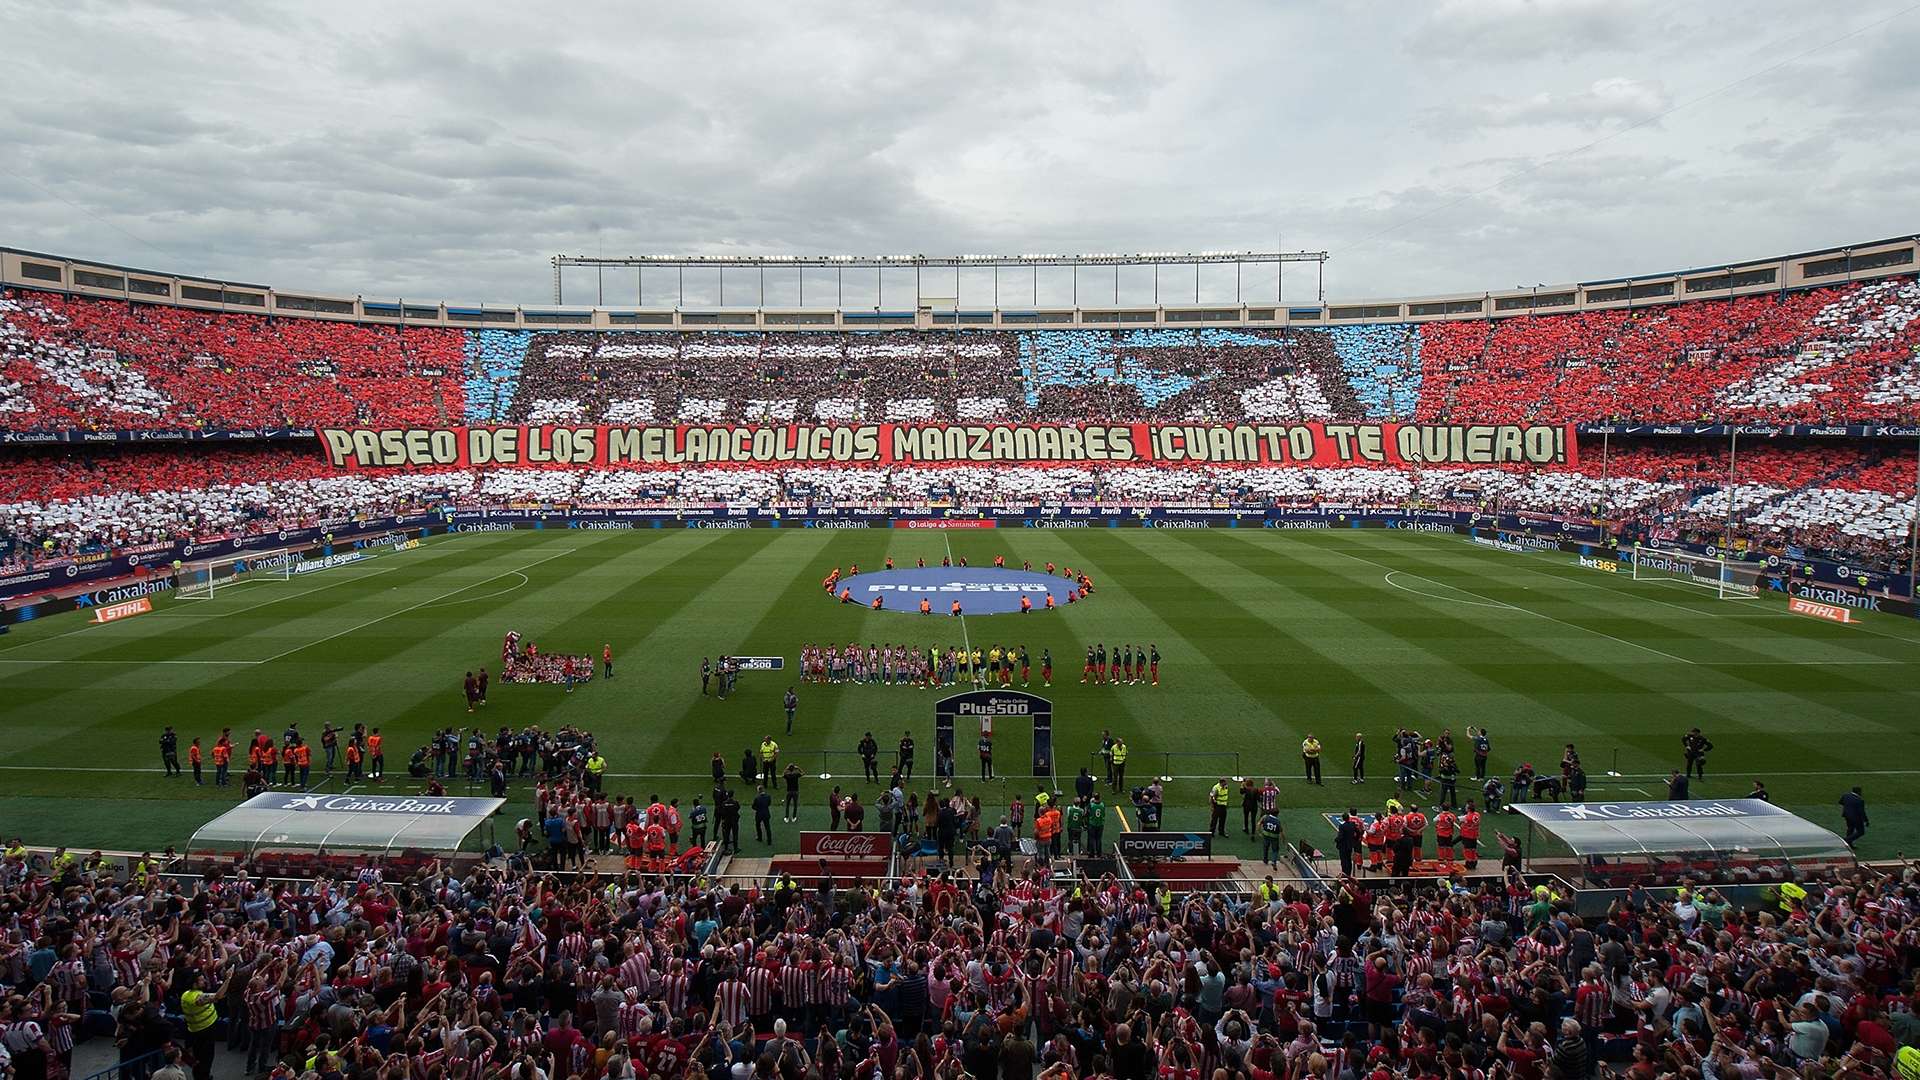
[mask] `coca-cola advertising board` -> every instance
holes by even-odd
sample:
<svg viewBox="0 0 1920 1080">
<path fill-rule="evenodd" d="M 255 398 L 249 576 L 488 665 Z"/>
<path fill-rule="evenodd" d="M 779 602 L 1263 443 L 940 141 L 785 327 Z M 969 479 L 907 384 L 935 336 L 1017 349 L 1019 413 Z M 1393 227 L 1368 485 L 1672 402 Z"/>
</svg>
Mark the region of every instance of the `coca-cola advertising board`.
<svg viewBox="0 0 1920 1080">
<path fill-rule="evenodd" d="M 832 859 L 884 860 L 890 857 L 892 838 L 884 833 L 870 832 L 804 832 L 800 832 L 800 851 L 803 856 Z"/>
</svg>

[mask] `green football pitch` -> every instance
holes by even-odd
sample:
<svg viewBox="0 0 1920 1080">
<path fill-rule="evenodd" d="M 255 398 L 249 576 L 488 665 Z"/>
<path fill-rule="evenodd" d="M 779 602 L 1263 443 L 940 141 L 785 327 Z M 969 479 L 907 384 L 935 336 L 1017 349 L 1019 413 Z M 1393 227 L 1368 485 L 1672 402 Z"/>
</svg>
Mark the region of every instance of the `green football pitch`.
<svg viewBox="0 0 1920 1080">
<path fill-rule="evenodd" d="M 800 685 L 796 731 L 784 736 L 780 700 L 804 642 L 1018 645 L 1056 659 L 1052 698 L 1060 786 L 1093 757 L 1103 727 L 1124 735 L 1132 749 L 1131 779 L 1169 771 L 1167 828 L 1205 828 L 1204 791 L 1223 773 L 1278 779 L 1293 836 L 1328 840 L 1321 810 L 1377 807 L 1388 795 L 1393 730 L 1490 727 L 1497 776 L 1524 760 L 1555 770 L 1564 743 L 1576 742 L 1591 776 L 1589 799 L 1663 798 L 1684 730 L 1698 724 L 1718 746 L 1694 797 L 1741 797 L 1761 778 L 1779 802 L 1838 830 L 1837 796 L 1861 783 L 1874 821 L 1862 852 L 1885 857 L 1920 844 L 1920 762 L 1907 756 L 1920 723 L 1920 624 L 1887 616 L 1842 626 L 1788 614 L 1779 596 L 1731 602 L 1678 583 L 1639 582 L 1578 567 L 1566 553 L 1507 554 L 1451 536 L 1386 531 L 1154 530 L 878 531 L 672 529 L 635 532 L 535 531 L 435 537 L 422 547 L 287 580 L 245 582 L 204 600 L 161 599 L 152 614 L 98 626 L 81 613 L 25 623 L 0 640 L 0 833 L 38 843 L 131 849 L 177 845 L 239 795 L 161 776 L 157 740 L 163 724 L 210 744 L 221 727 L 277 733 L 293 721 L 313 740 L 323 723 L 379 725 L 388 738 L 388 790 L 417 789 L 403 768 L 410 751 L 441 725 L 577 725 L 596 732 L 610 761 L 609 791 L 641 797 L 705 794 L 711 753 L 736 761 L 769 732 L 806 768 L 803 827 L 824 827 L 827 784 L 860 777 L 854 746 L 867 730 L 887 749 L 910 729 L 930 766 L 935 692 L 902 687 Z M 1091 600 L 1056 611 L 965 618 L 874 611 L 833 603 L 819 587 L 828 568 L 937 561 L 950 550 L 980 567 L 996 556 L 1084 568 L 1098 583 Z M 493 685 L 485 712 L 469 717 L 460 691 L 463 671 L 498 664 L 502 635 L 511 628 L 550 651 L 615 652 L 617 678 L 580 687 Z M 1081 686 L 1082 651 L 1093 643 L 1156 645 L 1164 657 L 1161 686 Z M 725 654 L 787 657 L 787 673 L 745 672 L 732 699 L 700 696 L 700 658 Z M 972 730 L 958 731 L 959 783 L 993 810 L 1034 789 L 1027 777 L 976 785 Z M 1304 784 L 1298 747 L 1309 732 L 1326 744 L 1326 786 Z M 1367 735 L 1371 781 L 1350 786 L 1345 766 L 1355 731 Z M 1022 734 L 1001 725 L 1003 772 L 1026 760 Z M 1244 852 L 1236 797 L 1227 849 Z M 528 788 L 517 782 L 508 815 L 524 813 Z M 789 851 L 794 827 L 775 821 Z"/>
</svg>

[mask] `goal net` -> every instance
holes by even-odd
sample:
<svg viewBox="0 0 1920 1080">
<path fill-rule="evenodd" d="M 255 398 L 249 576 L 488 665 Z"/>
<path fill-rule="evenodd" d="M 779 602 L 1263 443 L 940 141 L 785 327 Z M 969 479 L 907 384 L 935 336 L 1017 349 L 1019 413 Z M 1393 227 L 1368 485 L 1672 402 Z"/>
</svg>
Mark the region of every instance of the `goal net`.
<svg viewBox="0 0 1920 1080">
<path fill-rule="evenodd" d="M 1636 545 L 1631 552 L 1632 575 L 1634 580 L 1670 581 L 1705 589 L 1722 599 L 1752 599 L 1760 595 L 1763 567 L 1753 563 L 1673 549 Z"/>
<path fill-rule="evenodd" d="M 294 559 L 285 548 L 267 551 L 249 552 L 185 564 L 179 573 L 175 593 L 178 599 L 211 599 L 217 591 L 254 581 L 286 580 L 290 578 Z"/>
</svg>

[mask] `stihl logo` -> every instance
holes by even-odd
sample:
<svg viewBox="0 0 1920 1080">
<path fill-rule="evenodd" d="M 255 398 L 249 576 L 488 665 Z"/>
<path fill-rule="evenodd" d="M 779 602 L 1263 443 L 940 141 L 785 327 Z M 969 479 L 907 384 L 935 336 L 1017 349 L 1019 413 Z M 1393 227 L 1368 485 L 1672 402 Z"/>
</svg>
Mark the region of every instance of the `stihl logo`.
<svg viewBox="0 0 1920 1080">
<path fill-rule="evenodd" d="M 1840 623 L 1849 623 L 1853 622 L 1851 609 L 1843 607 L 1825 604 L 1798 597 L 1794 597 L 1789 599 L 1788 610 L 1793 613 Z"/>
<path fill-rule="evenodd" d="M 95 608 L 95 623 L 106 623 L 152 611 L 151 601 L 145 596 L 134 600 Z"/>
</svg>

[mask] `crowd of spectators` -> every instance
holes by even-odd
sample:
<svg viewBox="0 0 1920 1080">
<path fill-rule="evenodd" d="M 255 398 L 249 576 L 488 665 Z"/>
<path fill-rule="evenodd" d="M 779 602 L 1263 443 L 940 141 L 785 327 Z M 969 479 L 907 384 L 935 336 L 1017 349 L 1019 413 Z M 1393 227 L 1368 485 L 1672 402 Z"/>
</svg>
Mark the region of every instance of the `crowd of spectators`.
<svg viewBox="0 0 1920 1080">
<path fill-rule="evenodd" d="M 1765 442 L 1739 448 L 1730 488 L 1728 447 L 1672 439 L 1583 445 L 1577 468 L 1381 467 L 922 467 L 478 469 L 335 472 L 309 447 L 13 449 L 0 452 L 0 565 L 182 539 L 202 540 L 444 507 L 528 504 L 585 506 L 992 507 L 1044 502 L 1217 507 L 1393 506 L 1538 513 L 1717 535 L 1725 533 L 1730 501 L 1737 535 L 1757 544 L 1791 545 L 1889 565 L 1902 564 L 1913 518 L 1914 467 L 1911 451 L 1897 446 Z"/>
<path fill-rule="evenodd" d="M 1734 540 L 1780 553 L 1789 547 L 1882 566 L 1905 564 L 1914 522 L 1914 462 L 1912 456 L 1844 444 L 1813 450 L 1762 445 L 1741 447 L 1731 456 L 1724 446 L 1714 453 L 1697 452 L 1690 466 L 1687 497 L 1663 506 L 1655 518 L 1667 526 L 1712 537 L 1725 535 L 1731 518 Z"/>
<path fill-rule="evenodd" d="M 10 430 L 205 429 L 365 424 L 923 420 L 1173 420 L 1416 419 L 1475 422 L 1586 421 L 1805 423 L 1911 421 L 1920 388 L 1920 280 L 1899 278 L 1845 286 L 1621 310 L 1413 324 L 1353 324 L 1327 328 L 828 332 L 586 332 L 382 327 L 193 310 L 18 290 L 0 292 L 0 426 Z"/>
<path fill-rule="evenodd" d="M 637 344 L 622 335 L 553 333 L 483 341 L 484 379 L 468 383 L 469 420 L 476 422 L 625 422 L 1011 420 L 1303 419 L 1400 415 L 1413 401 L 1378 373 L 1403 370 L 1393 357 L 1377 363 L 1354 355 L 1369 342 L 1316 331 L 1198 330 L 1123 331 L 648 334 Z M 1350 371 L 1370 388 L 1372 404 L 1364 406 L 1349 379 Z"/>
<path fill-rule="evenodd" d="M 144 860 L 120 875 L 101 857 L 31 856 L 14 842 L 0 861 L 0 904 L 10 913 L 0 945 L 5 1069 L 20 1080 L 66 1076 L 76 1038 L 113 1038 L 131 1079 L 207 1077 L 223 1052 L 258 1074 L 326 1080 L 994 1080 L 1199 1080 L 1580 1080 L 1601 1073 L 1645 1080 L 1910 1077 L 1920 1061 L 1914 975 L 1920 882 L 1913 867 L 1849 869 L 1737 907 L 1707 886 L 1660 898 L 1632 889 L 1602 918 L 1581 919 L 1568 898 L 1515 876 L 1384 888 L 1345 878 L 1318 892 L 1277 885 L 1181 894 L 1107 878 L 1079 879 L 989 852 L 889 882 L 779 879 L 728 884 L 638 874 L 546 873 L 517 858 L 458 869 L 436 862 L 409 871 L 364 864 L 300 881 L 210 872 L 199 880 L 162 876 Z M 553 843 L 600 848 L 594 800 Z"/>
<path fill-rule="evenodd" d="M 1911 422 L 1920 387 L 1920 282 L 1906 278 L 1834 288 L 1667 305 L 1638 310 L 1589 312 L 1482 322 L 1441 322 L 1421 326 L 1422 381 L 1418 419 L 1507 423 L 1521 417 L 1539 421 L 1739 422 L 1819 424 L 1880 421 Z"/>
<path fill-rule="evenodd" d="M 484 385 L 469 385 L 469 422 L 658 422 L 910 420 L 964 418 L 998 419 L 1026 414 L 1015 336 L 998 333 L 936 334 L 905 332 L 855 334 L 804 333 L 622 334 L 544 333 L 486 343 Z"/>
<path fill-rule="evenodd" d="M 0 424 L 8 428 L 219 428 L 353 423 L 770 421 L 1413 417 L 1424 420 L 1686 420 L 1821 421 L 1907 418 L 1920 395 L 1920 282 L 1903 278 L 1834 288 L 1617 311 L 1500 320 L 1320 329 L 829 333 L 593 333 L 379 328 L 7 291 L 0 294 Z M 1176 504 L 1461 504 L 1644 521 L 1671 530 L 1734 531 L 1751 539 L 1896 562 L 1912 518 L 1912 481 L 1877 449 L 1752 446 L 1742 451 L 1731 490 L 1723 449 L 1674 444 L 1615 448 L 1597 469 L 1590 443 L 1580 469 L 1549 472 L 1512 469 L 979 469 L 460 471 L 334 476 L 303 451 L 7 452 L 0 480 L 0 561 L 294 526 L 449 502 L 995 504 L 1043 499 Z"/>
<path fill-rule="evenodd" d="M 24 290 L 0 290 L 0 423 L 10 430 L 186 429 L 219 430 L 383 423 L 400 425 L 456 422 L 462 414 L 463 337 L 461 331 L 433 328 L 398 330 L 333 322 L 205 312 L 165 306 L 76 298 Z"/>
</svg>

